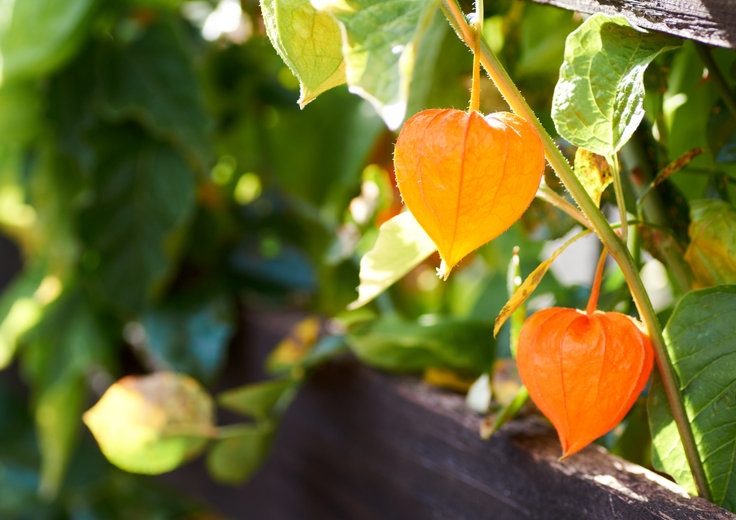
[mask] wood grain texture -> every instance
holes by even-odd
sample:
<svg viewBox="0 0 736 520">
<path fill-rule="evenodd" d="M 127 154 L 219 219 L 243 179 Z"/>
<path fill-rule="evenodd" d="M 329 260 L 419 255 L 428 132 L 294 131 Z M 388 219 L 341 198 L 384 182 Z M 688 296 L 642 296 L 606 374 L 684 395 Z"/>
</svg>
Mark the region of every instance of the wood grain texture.
<svg viewBox="0 0 736 520">
<path fill-rule="evenodd" d="M 736 49 L 736 0 L 531 0 L 537 3 L 547 4 L 585 13 L 603 13 L 611 16 L 620 15 L 626 17 L 629 22 L 640 28 L 654 30 L 717 46 Z"/>
<path fill-rule="evenodd" d="M 477 435 L 480 418 L 468 411 L 461 396 L 424 385 L 415 378 L 386 375 L 347 359 L 323 366 L 303 390 L 284 418 L 270 459 L 249 484 L 235 487 L 220 486 L 210 482 L 200 461 L 163 477 L 165 481 L 213 506 L 228 518 L 282 520 L 525 519 L 681 519 L 722 520 L 736 517 L 701 499 L 687 497 L 681 488 L 640 467 L 613 456 L 599 447 L 589 447 L 564 462 L 557 461 L 561 450 L 556 436 L 544 422 L 534 417 L 511 422 L 487 442 Z M 248 333 L 242 338 L 244 357 L 230 362 L 231 383 L 242 384 L 245 379 L 258 378 L 263 349 L 272 347 L 294 322 L 295 316 L 259 315 L 248 320 Z"/>
</svg>

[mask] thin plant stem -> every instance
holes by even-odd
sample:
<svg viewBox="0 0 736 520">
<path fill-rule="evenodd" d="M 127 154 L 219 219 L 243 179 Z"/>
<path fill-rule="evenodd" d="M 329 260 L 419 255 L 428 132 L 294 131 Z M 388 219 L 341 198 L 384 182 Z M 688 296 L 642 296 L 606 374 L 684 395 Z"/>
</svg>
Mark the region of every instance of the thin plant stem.
<svg viewBox="0 0 736 520">
<path fill-rule="evenodd" d="M 678 379 L 667 351 L 660 324 L 636 266 L 625 244 L 615 232 L 575 175 L 570 165 L 527 103 L 511 78 L 486 43 L 482 40 L 480 48 L 482 64 L 499 91 L 513 111 L 533 125 L 542 140 L 547 160 L 591 224 L 597 235 L 619 266 L 626 280 L 640 316 L 647 328 L 655 351 L 658 366 L 674 420 L 677 426 L 691 471 L 699 493 L 702 497 L 711 500 L 707 479 L 683 402 Z M 456 0 L 442 0 L 442 10 L 461 39 L 472 49 L 473 41 L 473 32 Z"/>
<path fill-rule="evenodd" d="M 567 214 L 587 229 L 593 229 L 590 223 L 580 210 L 558 194 L 543 182 L 537 192 L 535 197 L 548 203 Z"/>
<path fill-rule="evenodd" d="M 586 310 L 586 315 L 591 316 L 596 311 L 600 292 L 600 288 L 606 260 L 608 256 L 608 251 L 603 247 L 596 269 Z"/>
<path fill-rule="evenodd" d="M 627 214 L 625 200 L 622 178 L 621 177 L 621 166 L 617 154 L 613 154 L 608 160 L 614 180 L 614 190 L 621 221 L 621 236 L 623 243 L 627 243 L 628 235 Z"/>
<path fill-rule="evenodd" d="M 473 62 L 472 77 L 471 96 L 470 100 L 469 111 L 479 111 L 480 105 L 480 46 L 482 39 L 483 15 L 483 0 L 476 0 L 476 19 L 474 24 L 475 32 L 473 40 Z"/>
</svg>

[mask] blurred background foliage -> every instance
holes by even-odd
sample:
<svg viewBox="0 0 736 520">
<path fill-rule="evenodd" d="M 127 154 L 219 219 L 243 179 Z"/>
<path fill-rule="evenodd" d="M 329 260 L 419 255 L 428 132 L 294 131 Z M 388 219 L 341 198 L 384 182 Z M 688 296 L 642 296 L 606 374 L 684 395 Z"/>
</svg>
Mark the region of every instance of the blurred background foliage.
<svg viewBox="0 0 736 520">
<path fill-rule="evenodd" d="M 445 385 L 449 368 L 458 376 L 447 385 L 463 388 L 510 352 L 507 330 L 493 343 L 492 321 L 508 297 L 507 276 L 514 246 L 521 248 L 520 272 L 528 273 L 574 229 L 571 218 L 537 201 L 519 224 L 469 258 L 446 284 L 435 277 L 436 258 L 423 264 L 369 306 L 348 313 L 344 309 L 356 296 L 359 257 L 372 247 L 379 225 L 401 210 L 391 171 L 393 135 L 367 103 L 338 86 L 299 111 L 298 84 L 268 42 L 257 3 L 252 0 L 78 0 L 71 2 L 24 0 L 0 2 L 3 14 L 0 24 L 0 226 L 6 241 L 18 247 L 23 265 L 4 288 L 0 302 L 0 471 L 0 515 L 4 518 L 198 518 L 207 514 L 201 506 L 145 477 L 126 473 L 108 463 L 82 422 L 82 414 L 114 383 L 127 375 L 173 371 L 196 379 L 206 404 L 213 392 L 217 404 L 251 420 L 217 429 L 206 450 L 211 477 L 229 483 L 245 482 L 267 454 L 281 416 L 311 367 L 348 348 L 364 361 L 390 371 L 428 372 L 429 380 Z M 520 2 L 492 2 L 487 7 L 486 36 L 546 125 L 566 36 L 581 20 L 571 12 Z M 671 134 L 666 152 L 649 138 L 637 141 L 650 169 L 703 143 L 707 136 L 679 119 L 719 117 L 717 91 L 699 83 L 703 68 L 693 48 L 686 47 L 653 67 L 649 119 L 668 118 Z M 430 106 L 466 108 L 470 78 L 471 56 L 439 15 L 421 43 L 409 104 L 411 113 Z M 273 380 L 224 390 L 216 386 L 230 349 L 246 347 L 231 341 L 246 312 L 295 308 L 312 315 L 275 348 L 267 367 Z M 700 157 L 691 175 L 675 176 L 674 191 L 729 194 L 733 172 L 733 122 L 725 119 L 719 169 L 711 158 Z M 547 276 L 529 306 L 583 306 L 595 261 L 572 248 L 568 254 L 580 264 L 574 276 Z M 603 299 L 610 306 L 628 302 L 622 279 L 609 277 Z M 491 86 L 484 86 L 483 111 L 506 108 Z M 9 276 L 17 263 L 8 246 L 1 265 Z M 687 104 L 666 103 L 667 91 L 687 94 Z M 725 53 L 716 58 L 732 65 L 732 55 Z M 188 450 L 175 465 L 194 456 Z M 660 306 L 667 310 L 672 294 Z"/>
</svg>

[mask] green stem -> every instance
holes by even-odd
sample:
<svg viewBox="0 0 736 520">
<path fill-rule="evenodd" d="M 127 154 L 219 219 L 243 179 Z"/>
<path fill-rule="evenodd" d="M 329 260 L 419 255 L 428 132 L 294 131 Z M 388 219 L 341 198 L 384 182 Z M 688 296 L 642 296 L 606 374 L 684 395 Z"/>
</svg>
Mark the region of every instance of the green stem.
<svg viewBox="0 0 736 520">
<path fill-rule="evenodd" d="M 619 266 L 626 280 L 641 317 L 649 332 L 673 417 L 678 429 L 692 474 L 700 495 L 710 500 L 710 492 L 705 474 L 679 388 L 679 383 L 667 351 L 660 324 L 634 262 L 626 245 L 615 232 L 575 175 L 570 165 L 527 103 L 511 78 L 486 43 L 481 41 L 481 62 L 494 83 L 513 111 L 533 125 L 542 140 L 547 160 L 591 224 L 595 232 Z M 442 0 L 442 8 L 448 20 L 463 41 L 473 49 L 473 32 L 456 0 Z"/>
<path fill-rule="evenodd" d="M 621 167 L 617 154 L 613 154 L 610 158 L 607 159 L 610 166 L 614 181 L 614 190 L 618 208 L 620 214 L 621 228 L 621 234 L 622 240 L 625 244 L 628 239 L 628 234 L 627 215 L 623 185 L 621 174 Z"/>
</svg>

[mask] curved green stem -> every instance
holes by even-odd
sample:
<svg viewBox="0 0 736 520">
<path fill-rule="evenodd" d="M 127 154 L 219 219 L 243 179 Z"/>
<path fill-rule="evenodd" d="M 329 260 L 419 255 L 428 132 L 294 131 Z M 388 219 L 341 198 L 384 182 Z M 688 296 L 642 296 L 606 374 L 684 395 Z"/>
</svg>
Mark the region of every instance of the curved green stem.
<svg viewBox="0 0 736 520">
<path fill-rule="evenodd" d="M 621 269 L 641 317 L 649 332 L 673 417 L 677 426 L 692 474 L 700 495 L 710 500 L 710 493 L 706 477 L 680 392 L 679 383 L 667 351 L 660 324 L 634 262 L 625 244 L 611 226 L 575 175 L 570 165 L 527 103 L 511 78 L 486 43 L 481 41 L 481 63 L 512 110 L 535 127 L 543 143 L 547 160 L 593 227 L 595 232 Z M 447 18 L 462 40 L 473 49 L 473 32 L 456 0 L 442 0 L 442 8 Z"/>
</svg>

